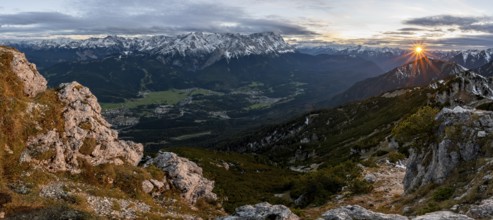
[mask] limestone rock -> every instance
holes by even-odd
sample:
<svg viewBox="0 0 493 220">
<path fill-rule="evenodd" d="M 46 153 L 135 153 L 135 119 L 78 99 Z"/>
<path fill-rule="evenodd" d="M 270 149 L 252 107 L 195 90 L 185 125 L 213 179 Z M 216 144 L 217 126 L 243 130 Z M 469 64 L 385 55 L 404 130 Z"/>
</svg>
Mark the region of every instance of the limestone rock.
<svg viewBox="0 0 493 220">
<path fill-rule="evenodd" d="M 217 195 L 212 192 L 214 186 L 214 182 L 203 177 L 201 168 L 195 163 L 185 158 L 180 157 L 173 153 L 169 152 L 160 152 L 157 156 L 147 161 L 144 166 L 148 166 L 152 164 L 161 169 L 166 173 L 168 181 L 177 189 L 181 192 L 181 196 L 187 201 L 192 204 L 196 204 L 197 200 L 202 198 L 210 202 L 217 200 Z"/>
<path fill-rule="evenodd" d="M 126 162 L 130 164 L 137 165 L 141 159 L 143 154 L 143 146 L 129 141 L 118 140 L 118 136 L 117 132 L 111 129 L 110 126 L 101 115 L 101 108 L 97 101 L 96 97 L 85 87 L 76 82 L 61 84 L 58 93 L 58 97 L 65 106 L 63 110 L 64 127 L 63 131 L 52 130 L 34 137 L 29 138 L 26 149 L 21 156 L 21 161 L 37 163 L 51 171 L 69 171 L 75 173 L 79 172 L 80 163 L 79 159 L 83 159 L 90 164 L 94 166 L 107 163 L 122 164 Z M 52 156 L 47 158 L 35 159 L 36 155 L 51 152 Z"/>
<path fill-rule="evenodd" d="M 370 183 L 373 183 L 377 181 L 377 177 L 373 174 L 371 173 L 369 173 L 364 176 L 364 180 Z"/>
<path fill-rule="evenodd" d="M 422 148 L 427 150 L 413 149 L 410 152 L 410 156 L 406 165 L 407 168 L 404 183 L 405 191 L 408 192 L 419 187 L 430 183 L 441 184 L 448 176 L 460 163 L 475 160 L 484 153 L 481 149 L 483 136 L 493 133 L 493 112 L 476 110 L 458 106 L 452 109 L 445 108 L 436 116 L 436 120 L 440 122 L 439 128 L 434 135 L 440 139 L 435 143 L 430 143 Z M 486 134 L 477 136 L 478 132 Z"/>
<path fill-rule="evenodd" d="M 153 179 L 150 180 L 150 181 L 153 185 L 159 189 L 163 188 L 165 186 L 165 182 L 164 181 L 160 181 Z"/>
<path fill-rule="evenodd" d="M 137 214 L 142 213 L 147 213 L 152 210 L 148 205 L 142 202 L 130 200 L 110 198 L 107 197 L 89 196 L 87 198 L 87 202 L 92 209 L 93 209 L 95 213 L 101 216 L 109 217 L 111 219 L 137 219 Z M 117 204 L 117 206 L 114 205 Z"/>
<path fill-rule="evenodd" d="M 424 215 L 415 217 L 413 220 L 473 220 L 473 219 L 465 215 L 455 213 L 448 211 L 438 211 L 436 212 L 428 213 Z"/>
<path fill-rule="evenodd" d="M 348 206 L 341 207 L 327 211 L 322 216 L 319 220 L 365 220 L 369 219 L 376 220 L 408 220 L 408 218 L 404 216 L 393 214 L 386 214 L 374 212 L 357 205 L 346 205 Z"/>
<path fill-rule="evenodd" d="M 34 97 L 41 92 L 45 91 L 47 87 L 47 82 L 45 78 L 38 72 L 35 65 L 28 62 L 24 54 L 13 49 L 6 48 L 4 47 L 0 47 L 0 53 L 9 53 L 12 55 L 11 68 L 12 70 L 19 78 L 24 84 L 24 91 L 23 91 L 26 95 L 30 97 Z"/>
<path fill-rule="evenodd" d="M 254 205 L 247 205 L 236 208 L 235 212 L 232 216 L 222 217 L 217 220 L 232 220 L 253 219 L 264 219 L 287 220 L 296 220 L 300 219 L 299 217 L 290 211 L 290 209 L 283 205 L 272 205 L 266 202 L 261 203 Z"/>
<path fill-rule="evenodd" d="M 493 198 L 489 198 L 489 199 L 484 200 L 478 205 L 471 205 L 468 212 L 467 213 L 468 216 L 478 219 L 492 219 L 493 217 Z"/>
<path fill-rule="evenodd" d="M 149 193 L 152 192 L 152 191 L 154 188 L 153 182 L 152 184 L 151 181 L 147 180 L 144 180 L 142 183 L 142 189 L 145 193 Z"/>
</svg>

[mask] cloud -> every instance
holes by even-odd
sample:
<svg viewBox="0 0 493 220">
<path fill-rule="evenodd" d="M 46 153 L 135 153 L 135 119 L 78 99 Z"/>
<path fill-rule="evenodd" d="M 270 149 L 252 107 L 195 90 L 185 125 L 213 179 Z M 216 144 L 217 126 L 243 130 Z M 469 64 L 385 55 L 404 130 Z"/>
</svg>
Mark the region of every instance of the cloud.
<svg viewBox="0 0 493 220">
<path fill-rule="evenodd" d="M 172 35 L 184 32 L 196 31 L 215 32 L 233 32 L 246 33 L 272 31 L 286 35 L 315 35 L 315 33 L 302 26 L 286 20 L 271 18 L 253 18 L 241 8 L 232 6 L 204 2 L 173 0 L 164 1 L 154 0 L 139 1 L 135 0 L 107 0 L 103 1 L 89 0 L 73 0 L 66 4 L 75 9 L 76 13 L 44 12 L 25 12 L 10 14 L 0 14 L 0 32 L 12 36 L 16 35 L 37 36 L 49 33 L 56 35 L 82 35 L 115 34 L 125 35 L 142 34 L 168 34 Z"/>
<path fill-rule="evenodd" d="M 452 15 L 435 15 L 437 16 L 432 16 L 417 18 L 406 20 L 402 23 L 409 25 L 428 26 L 428 27 L 449 26 L 458 25 L 456 26 L 470 25 L 470 24 L 482 21 L 485 18 L 477 17 L 454 16 Z"/>
<path fill-rule="evenodd" d="M 382 34 L 389 35 L 415 35 L 415 32 L 409 31 L 388 31 L 390 32 L 385 32 Z"/>
<path fill-rule="evenodd" d="M 442 15 L 436 15 L 438 16 L 433 16 L 417 18 L 410 19 L 403 22 L 405 24 L 409 25 L 413 25 L 425 27 L 449 27 L 446 31 L 456 31 L 457 29 L 466 32 L 471 31 L 487 33 L 493 33 L 493 17 L 483 16 L 484 17 L 464 16 Z M 438 29 L 435 30 L 439 32 L 444 30 Z M 451 26 L 457 28 L 450 28 Z"/>
<path fill-rule="evenodd" d="M 420 31 L 427 31 L 427 29 L 419 28 L 401 28 L 397 30 L 400 31 L 411 31 L 415 32 Z"/>
<path fill-rule="evenodd" d="M 493 35 L 488 34 L 484 34 L 484 35 L 471 36 L 463 37 L 459 37 L 440 39 L 431 41 L 430 43 L 438 45 L 447 45 L 447 47 L 451 47 L 472 48 L 486 48 L 488 44 L 489 45 L 493 45 Z"/>
</svg>

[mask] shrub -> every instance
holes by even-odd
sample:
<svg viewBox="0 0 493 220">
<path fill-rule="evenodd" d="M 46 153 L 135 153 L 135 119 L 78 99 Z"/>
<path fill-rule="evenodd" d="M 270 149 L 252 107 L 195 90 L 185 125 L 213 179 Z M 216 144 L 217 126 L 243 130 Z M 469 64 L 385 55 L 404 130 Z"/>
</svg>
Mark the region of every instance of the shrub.
<svg viewBox="0 0 493 220">
<path fill-rule="evenodd" d="M 327 202 L 329 197 L 339 192 L 344 186 L 348 186 L 350 191 L 355 194 L 365 193 L 372 189 L 371 184 L 367 183 L 361 179 L 361 169 L 353 162 L 344 162 L 342 164 L 315 172 L 306 174 L 301 178 L 295 181 L 291 190 L 291 198 L 296 199 L 302 197 L 303 199 L 296 204 L 299 207 L 305 207 L 310 204 L 321 205 Z"/>
<path fill-rule="evenodd" d="M 392 133 L 397 140 L 402 143 L 407 142 L 417 142 L 421 144 L 425 143 L 430 140 L 431 136 L 437 125 L 435 121 L 435 117 L 438 112 L 438 110 L 429 106 L 426 106 L 421 108 L 415 113 L 409 116 L 401 121 L 393 128 Z"/>
<path fill-rule="evenodd" d="M 453 194 L 455 190 L 451 187 L 440 187 L 434 192 L 432 196 L 433 200 L 438 201 L 443 201 L 449 199 Z"/>
<path fill-rule="evenodd" d="M 405 155 L 401 153 L 396 151 L 393 151 L 388 154 L 388 158 L 390 162 L 395 163 L 401 160 L 403 160 L 407 157 Z"/>
</svg>

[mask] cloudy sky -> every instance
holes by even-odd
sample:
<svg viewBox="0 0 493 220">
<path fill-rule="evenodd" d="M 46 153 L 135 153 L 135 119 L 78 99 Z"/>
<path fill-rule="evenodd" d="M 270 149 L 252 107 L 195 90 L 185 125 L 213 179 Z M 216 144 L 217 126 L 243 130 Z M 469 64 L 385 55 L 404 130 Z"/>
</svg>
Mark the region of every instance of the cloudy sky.
<svg viewBox="0 0 493 220">
<path fill-rule="evenodd" d="M 489 0 L 364 0 L 42 0 L 18 0 L 14 1 L 0 0 L 0 39 L 48 38 L 59 37 L 86 38 L 91 36 L 118 35 L 146 35 L 161 34 L 172 35 L 194 31 L 217 32 L 235 32 L 246 33 L 272 31 L 282 34 L 290 43 L 320 43 L 324 42 L 362 44 L 377 46 L 407 47 L 414 42 L 425 42 L 429 47 L 445 49 L 476 48 L 486 48 L 493 47 L 493 2 Z"/>
</svg>

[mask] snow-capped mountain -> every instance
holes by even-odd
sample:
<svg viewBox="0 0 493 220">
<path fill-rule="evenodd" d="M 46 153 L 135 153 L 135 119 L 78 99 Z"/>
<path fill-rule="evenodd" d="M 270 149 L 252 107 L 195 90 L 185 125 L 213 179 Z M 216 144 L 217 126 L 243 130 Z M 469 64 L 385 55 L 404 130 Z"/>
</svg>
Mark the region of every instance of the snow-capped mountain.
<svg viewBox="0 0 493 220">
<path fill-rule="evenodd" d="M 336 96 L 332 99 L 333 104 L 341 104 L 356 100 L 361 100 L 372 96 L 376 96 L 388 91 L 404 88 L 410 88 L 427 85 L 436 80 L 444 79 L 454 75 L 458 74 L 467 70 L 468 69 L 456 63 L 426 58 L 422 58 L 422 59 L 403 65 L 379 76 L 361 81 L 357 83 L 343 93 Z"/>
<path fill-rule="evenodd" d="M 25 50 L 27 54 L 39 54 L 44 51 L 52 53 L 58 52 L 63 53 L 65 57 L 60 58 L 68 61 L 85 60 L 103 58 L 109 55 L 127 55 L 131 53 L 142 53 L 150 55 L 178 56 L 183 57 L 191 56 L 203 58 L 206 63 L 210 64 L 223 58 L 229 59 L 252 55 L 273 55 L 294 52 L 294 48 L 285 42 L 280 35 L 270 32 L 249 34 L 251 35 L 192 32 L 187 34 L 172 37 L 168 36 L 157 36 L 138 38 L 127 38 L 115 36 L 108 36 L 104 38 L 91 38 L 84 40 L 60 39 L 33 41 L 7 42 L 3 42 L 3 44 L 19 48 L 22 52 Z M 65 56 L 71 51 L 76 54 L 71 56 Z"/>
<path fill-rule="evenodd" d="M 493 59 L 493 49 L 489 49 L 485 50 L 471 50 L 461 51 L 451 58 L 449 60 L 457 63 L 471 69 L 477 68 L 482 66 L 492 61 Z"/>
</svg>

